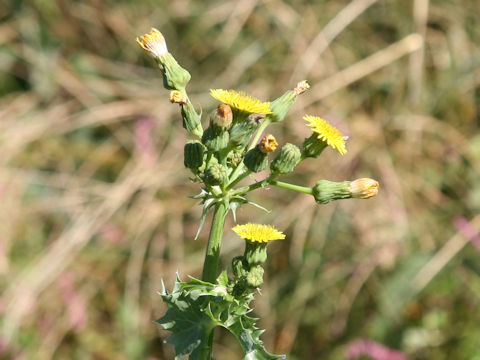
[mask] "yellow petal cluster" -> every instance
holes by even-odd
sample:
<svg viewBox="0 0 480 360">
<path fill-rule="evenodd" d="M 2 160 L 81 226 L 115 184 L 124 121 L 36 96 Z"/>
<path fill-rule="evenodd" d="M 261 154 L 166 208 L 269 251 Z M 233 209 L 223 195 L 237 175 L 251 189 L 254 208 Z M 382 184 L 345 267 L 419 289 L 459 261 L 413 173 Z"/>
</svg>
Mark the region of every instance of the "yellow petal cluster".
<svg viewBox="0 0 480 360">
<path fill-rule="evenodd" d="M 212 97 L 221 102 L 228 105 L 234 109 L 244 112 L 249 113 L 264 114 L 268 114 L 272 113 L 270 106 L 271 102 L 263 102 L 243 92 L 238 92 L 234 90 L 215 89 L 211 89 L 210 93 Z"/>
<path fill-rule="evenodd" d="M 285 234 L 278 230 L 274 227 L 270 225 L 257 224 L 253 223 L 246 223 L 248 224 L 238 225 L 231 229 L 241 237 L 252 242 L 266 243 L 273 240 L 279 240 L 285 238 Z"/>
<path fill-rule="evenodd" d="M 317 138 L 327 143 L 327 145 L 338 150 L 342 155 L 347 152 L 345 144 L 345 139 L 342 133 L 336 128 L 330 124 L 325 120 L 319 117 L 309 115 L 305 115 L 303 119 L 307 121 L 307 126 L 311 127 L 313 132 L 317 134 Z"/>
</svg>

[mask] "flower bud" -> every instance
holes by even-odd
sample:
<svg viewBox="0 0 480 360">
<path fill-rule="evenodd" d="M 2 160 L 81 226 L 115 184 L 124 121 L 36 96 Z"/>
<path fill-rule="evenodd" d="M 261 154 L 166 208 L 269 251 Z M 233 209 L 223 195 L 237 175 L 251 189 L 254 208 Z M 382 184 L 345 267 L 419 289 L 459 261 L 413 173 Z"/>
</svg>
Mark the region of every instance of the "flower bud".
<svg viewBox="0 0 480 360">
<path fill-rule="evenodd" d="M 242 149 L 235 149 L 229 153 L 228 158 L 230 161 L 230 163 L 236 167 L 237 166 L 242 162 L 244 155 L 244 150 Z"/>
<path fill-rule="evenodd" d="M 213 164 L 208 167 L 204 175 L 204 179 L 207 185 L 219 185 L 223 183 L 227 178 L 227 169 L 223 165 L 216 163 L 218 164 Z"/>
<path fill-rule="evenodd" d="M 230 106 L 225 104 L 221 104 L 216 108 L 218 109 L 214 110 L 211 116 L 211 122 L 215 124 L 215 125 L 219 127 L 226 128 L 231 124 L 233 119 L 233 115 L 232 110 Z"/>
<path fill-rule="evenodd" d="M 263 283 L 263 281 L 264 269 L 259 265 L 255 266 L 252 266 L 249 271 L 246 277 L 246 279 L 248 286 L 255 288 L 260 287 Z"/>
<path fill-rule="evenodd" d="M 294 90 L 289 90 L 280 97 L 273 101 L 270 107 L 273 114 L 268 115 L 272 122 L 278 122 L 283 121 L 288 111 L 291 107 L 296 101 L 298 95 L 306 91 L 310 87 L 305 80 L 299 83 L 298 83 Z"/>
<path fill-rule="evenodd" d="M 250 141 L 251 137 L 258 127 L 259 123 L 253 119 L 248 118 L 243 121 L 239 122 L 235 122 L 235 125 L 231 128 L 230 133 L 230 142 L 233 146 L 238 147 L 242 146 L 243 147 L 247 145 Z"/>
<path fill-rule="evenodd" d="M 184 163 L 185 167 L 192 169 L 193 171 L 197 171 L 202 165 L 205 151 L 205 146 L 197 140 L 191 140 L 186 143 L 184 147 Z"/>
<path fill-rule="evenodd" d="M 350 183 L 349 190 L 353 198 L 357 198 L 366 199 L 373 197 L 377 195 L 379 190 L 379 183 L 373 179 L 367 178 L 362 178 L 354 180 Z"/>
<path fill-rule="evenodd" d="M 242 256 L 237 256 L 232 259 L 232 268 L 235 278 L 241 278 L 241 277 L 246 275 L 247 273 L 248 265 L 245 261 L 244 257 Z"/>
<path fill-rule="evenodd" d="M 213 123 L 211 123 L 209 127 L 204 131 L 202 138 L 202 142 L 209 150 L 214 151 L 219 151 L 227 147 L 229 143 L 229 135 L 228 131 L 224 128 L 218 126 Z"/>
<path fill-rule="evenodd" d="M 260 144 L 247 152 L 244 159 L 244 163 L 248 169 L 253 172 L 258 172 L 264 170 L 268 167 L 268 159 L 267 154 L 262 152 L 260 149 Z"/>
<path fill-rule="evenodd" d="M 203 136 L 203 129 L 201 123 L 201 113 L 199 114 L 196 112 L 191 102 L 187 98 L 185 103 L 180 104 L 181 108 L 181 112 L 183 123 L 183 127 L 190 133 L 199 137 Z"/>
<path fill-rule="evenodd" d="M 281 149 L 279 153 L 274 160 L 270 163 L 270 168 L 273 173 L 286 174 L 292 172 L 295 167 L 298 163 L 300 159 L 301 155 L 299 148 L 293 144 L 287 143 Z"/>
</svg>

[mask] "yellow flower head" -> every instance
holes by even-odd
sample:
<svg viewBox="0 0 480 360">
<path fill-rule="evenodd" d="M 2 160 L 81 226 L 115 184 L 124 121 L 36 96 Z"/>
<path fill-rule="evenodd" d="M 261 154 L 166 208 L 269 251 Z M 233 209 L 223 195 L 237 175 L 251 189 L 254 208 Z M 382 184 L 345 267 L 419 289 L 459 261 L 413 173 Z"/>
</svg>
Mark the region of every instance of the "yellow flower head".
<svg viewBox="0 0 480 360">
<path fill-rule="evenodd" d="M 137 44 L 151 55 L 156 58 L 161 56 L 168 52 L 166 44 L 165 39 L 161 32 L 154 28 L 153 27 L 149 33 L 136 38 Z"/>
<path fill-rule="evenodd" d="M 268 114 L 272 113 L 270 106 L 271 102 L 263 102 L 245 93 L 241 92 L 237 92 L 233 90 L 211 89 L 210 93 L 212 97 L 228 105 L 234 109 L 244 112 L 249 113 Z"/>
<path fill-rule="evenodd" d="M 309 115 L 305 115 L 303 119 L 307 121 L 307 126 L 311 127 L 314 133 L 317 134 L 317 138 L 327 143 L 330 147 L 337 149 L 343 156 L 347 151 L 345 145 L 345 138 L 341 132 L 336 128 L 323 119 L 318 117 Z"/>
<path fill-rule="evenodd" d="M 246 223 L 248 224 L 238 225 L 231 229 L 241 237 L 252 242 L 265 243 L 274 240 L 279 240 L 285 238 L 285 234 L 278 230 L 274 227 L 270 225 L 266 225 L 250 223 Z"/>
</svg>

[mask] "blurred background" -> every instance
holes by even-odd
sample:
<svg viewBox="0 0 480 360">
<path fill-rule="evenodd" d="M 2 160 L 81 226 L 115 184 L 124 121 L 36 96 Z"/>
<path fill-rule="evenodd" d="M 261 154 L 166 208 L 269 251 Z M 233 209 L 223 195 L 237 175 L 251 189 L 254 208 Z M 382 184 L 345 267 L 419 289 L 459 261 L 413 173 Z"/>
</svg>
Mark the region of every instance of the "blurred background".
<svg viewBox="0 0 480 360">
<path fill-rule="evenodd" d="M 380 195 L 370 200 L 347 200 L 318 206 L 311 197 L 276 188 L 257 191 L 250 197 L 273 211 L 267 214 L 253 207 L 242 207 L 238 222 L 271 223 L 286 233 L 288 240 L 271 244 L 265 283 L 254 304 L 268 351 L 290 355 L 288 359 L 480 359 L 480 133 L 480 3 L 476 0 L 352 0 L 296 1 L 282 0 L 176 1 L 91 0 L 3 0 L 0 9 L 0 359 L 173 359 L 172 347 L 162 343 L 169 334 L 153 322 L 166 311 L 158 293 L 162 281 L 171 289 L 177 269 L 181 278 L 200 276 L 210 216 L 199 240 L 193 241 L 202 208 L 186 196 L 198 193 L 199 186 L 188 181 L 189 172 L 183 167 L 183 146 L 186 140 L 177 105 L 170 104 L 155 63 L 136 44 L 134 39 L 154 26 L 164 33 L 170 51 L 192 75 L 189 91 L 192 101 L 208 114 L 216 103 L 208 94 L 210 87 L 243 90 L 265 101 L 274 99 L 306 78 L 313 88 L 300 98 L 285 121 L 270 128 L 280 143 L 290 142 L 300 145 L 309 132 L 302 119 L 304 113 L 323 116 L 349 136 L 345 157 L 327 149 L 319 160 L 307 160 L 283 180 L 310 187 L 321 178 L 337 181 L 369 176 L 380 181 Z M 241 359 L 240 348 L 231 334 L 218 330 L 215 342 L 216 359 Z M 229 215 L 222 251 L 223 265 L 243 251 L 243 242 L 229 230 L 234 222 Z"/>
</svg>

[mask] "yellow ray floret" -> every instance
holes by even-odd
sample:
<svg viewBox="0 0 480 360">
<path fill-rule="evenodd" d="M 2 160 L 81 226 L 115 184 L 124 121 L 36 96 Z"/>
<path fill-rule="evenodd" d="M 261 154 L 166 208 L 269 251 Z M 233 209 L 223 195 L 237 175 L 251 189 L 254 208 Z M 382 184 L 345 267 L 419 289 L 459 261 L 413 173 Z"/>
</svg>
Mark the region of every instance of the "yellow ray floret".
<svg viewBox="0 0 480 360">
<path fill-rule="evenodd" d="M 264 114 L 268 114 L 272 113 L 270 106 L 271 102 L 263 102 L 245 93 L 241 92 L 237 92 L 233 90 L 211 89 L 210 93 L 212 97 L 224 103 L 237 110 L 249 113 Z"/>
<path fill-rule="evenodd" d="M 305 115 L 303 119 L 307 121 L 307 126 L 311 127 L 314 133 L 317 134 L 317 138 L 327 143 L 327 145 L 338 150 L 342 155 L 347 152 L 345 144 L 345 138 L 341 132 L 336 128 L 323 119 L 318 117 L 309 115 Z"/>
<path fill-rule="evenodd" d="M 240 237 L 253 242 L 265 243 L 274 240 L 279 240 L 285 238 L 285 234 L 278 230 L 274 227 L 270 225 L 266 225 L 250 223 L 246 223 L 248 224 L 238 225 L 231 229 L 237 233 Z"/>
</svg>

